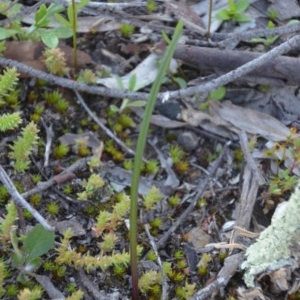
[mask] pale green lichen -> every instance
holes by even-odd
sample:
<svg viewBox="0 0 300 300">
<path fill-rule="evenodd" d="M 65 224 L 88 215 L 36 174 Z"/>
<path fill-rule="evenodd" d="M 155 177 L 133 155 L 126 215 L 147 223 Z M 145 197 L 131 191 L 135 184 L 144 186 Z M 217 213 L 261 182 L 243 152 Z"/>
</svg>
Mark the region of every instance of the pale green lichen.
<svg viewBox="0 0 300 300">
<path fill-rule="evenodd" d="M 242 268 L 246 270 L 244 277 L 245 282 L 249 288 L 254 286 L 255 276 L 262 272 L 266 272 L 278 269 L 284 266 L 290 265 L 297 266 L 296 262 L 300 255 L 299 248 L 300 250 L 300 185 L 298 185 L 289 200 L 284 211 L 280 217 L 272 220 L 271 225 L 261 233 L 257 241 L 246 250 L 246 261 L 242 264 Z"/>
</svg>

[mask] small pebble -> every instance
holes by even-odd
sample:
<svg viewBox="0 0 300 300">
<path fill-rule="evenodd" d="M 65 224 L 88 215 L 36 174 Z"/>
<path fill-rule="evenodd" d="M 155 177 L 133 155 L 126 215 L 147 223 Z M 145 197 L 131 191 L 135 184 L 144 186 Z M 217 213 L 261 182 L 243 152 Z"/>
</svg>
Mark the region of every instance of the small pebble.
<svg viewBox="0 0 300 300">
<path fill-rule="evenodd" d="M 196 135 L 196 134 L 190 131 L 184 131 L 179 135 L 177 140 L 179 144 L 183 149 L 185 151 L 190 152 L 196 149 L 198 145 L 199 139 Z"/>
</svg>

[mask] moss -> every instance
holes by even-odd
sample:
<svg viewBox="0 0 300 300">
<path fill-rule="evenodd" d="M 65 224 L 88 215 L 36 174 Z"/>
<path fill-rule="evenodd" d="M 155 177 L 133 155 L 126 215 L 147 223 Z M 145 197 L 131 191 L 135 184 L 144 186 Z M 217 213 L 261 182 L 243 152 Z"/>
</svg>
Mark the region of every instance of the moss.
<svg viewBox="0 0 300 300">
<path fill-rule="evenodd" d="M 58 215 L 59 211 L 59 207 L 57 203 L 53 202 L 49 202 L 51 203 L 48 203 L 46 207 L 47 211 L 51 216 L 55 216 Z"/>
<path fill-rule="evenodd" d="M 60 144 L 53 149 L 53 154 L 55 158 L 60 159 L 64 158 L 69 152 L 69 146 L 68 146 L 64 144 Z"/>
<path fill-rule="evenodd" d="M 121 24 L 119 29 L 122 36 L 124 37 L 128 37 L 132 36 L 132 35 L 134 32 L 134 26 L 128 23 L 124 23 L 122 24 Z"/>
</svg>

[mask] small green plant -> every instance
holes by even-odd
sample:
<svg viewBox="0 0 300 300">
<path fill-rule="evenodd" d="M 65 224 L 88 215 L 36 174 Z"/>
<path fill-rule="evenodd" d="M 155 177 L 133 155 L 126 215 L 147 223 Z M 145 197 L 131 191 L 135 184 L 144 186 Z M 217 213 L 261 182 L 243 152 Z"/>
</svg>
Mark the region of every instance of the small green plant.
<svg viewBox="0 0 300 300">
<path fill-rule="evenodd" d="M 151 291 L 152 287 L 153 286 L 157 284 L 161 284 L 161 276 L 159 272 L 153 271 L 149 271 L 142 274 L 142 275 L 139 280 L 138 286 L 141 292 L 145 294 L 146 294 Z"/>
<path fill-rule="evenodd" d="M 7 68 L 7 69 L 3 71 L 3 72 L 0 76 L 0 102 L 1 106 L 4 106 L 5 105 L 7 101 L 7 96 L 8 98 L 10 94 L 13 93 L 14 89 L 15 89 L 18 82 L 18 77 L 19 75 L 16 69 L 14 68 Z"/>
<path fill-rule="evenodd" d="M 273 176 L 269 184 L 269 191 L 271 195 L 281 195 L 285 193 L 285 192 L 289 192 L 294 189 L 298 181 L 298 180 L 297 176 L 291 174 L 289 170 L 287 169 L 285 170 L 280 170 L 278 174 L 275 176 Z"/>
<path fill-rule="evenodd" d="M 155 159 L 149 159 L 145 164 L 143 169 L 144 173 L 154 175 L 158 173 L 159 169 L 159 162 Z"/>
<path fill-rule="evenodd" d="M 122 125 L 122 126 L 124 129 L 129 128 L 134 128 L 136 124 L 135 123 L 132 118 L 132 117 L 127 114 L 122 114 L 118 117 L 117 122 L 118 124 Z"/>
<path fill-rule="evenodd" d="M 54 91 L 48 92 L 47 91 L 43 93 L 43 97 L 48 104 L 52 106 L 54 106 L 60 101 L 64 99 L 63 95 L 57 90 L 52 90 Z"/>
<path fill-rule="evenodd" d="M 59 212 L 59 208 L 58 204 L 54 202 L 51 202 L 47 204 L 46 208 L 48 213 L 52 216 L 57 216 Z"/>
<path fill-rule="evenodd" d="M 125 266 L 121 265 L 115 265 L 113 268 L 113 273 L 117 276 L 124 276 L 125 273 L 127 269 Z"/>
<path fill-rule="evenodd" d="M 144 198 L 143 204 L 147 210 L 153 209 L 155 204 L 159 202 L 163 197 L 163 196 L 158 188 L 154 187 L 152 187 L 148 192 Z"/>
<path fill-rule="evenodd" d="M 174 195 L 175 196 L 171 196 L 168 200 L 169 205 L 172 207 L 177 207 L 180 203 L 180 198 L 178 196 Z"/>
<path fill-rule="evenodd" d="M 183 272 L 178 272 L 174 270 L 172 270 L 169 275 L 169 277 L 174 283 L 178 283 L 182 282 L 185 278 L 185 274 L 181 273 Z"/>
<path fill-rule="evenodd" d="M 34 195 L 30 196 L 30 203 L 34 206 L 36 207 L 40 205 L 41 204 L 41 200 L 42 198 L 40 194 L 32 194 Z"/>
<path fill-rule="evenodd" d="M 176 145 L 171 145 L 169 151 L 169 153 L 173 163 L 175 164 L 180 162 L 182 159 L 184 155 L 184 152 L 180 146 Z"/>
<path fill-rule="evenodd" d="M 185 300 L 190 298 L 195 294 L 196 290 L 196 284 L 190 284 L 187 282 L 186 281 L 184 286 L 180 286 L 176 288 L 175 293 L 177 297 L 181 300 Z"/>
<path fill-rule="evenodd" d="M 185 259 L 180 259 L 182 260 L 178 260 L 177 263 L 177 268 L 181 270 L 187 268 L 187 263 Z"/>
<path fill-rule="evenodd" d="M 175 164 L 174 165 L 175 170 L 179 173 L 182 174 L 186 173 L 189 169 L 190 168 L 189 163 L 187 160 L 183 160 Z"/>
<path fill-rule="evenodd" d="M 178 173 L 182 174 L 189 170 L 189 162 L 184 158 L 185 154 L 181 147 L 177 145 L 171 145 L 169 149 L 169 153 L 173 163 L 174 168 Z"/>
<path fill-rule="evenodd" d="M 52 261 L 48 260 L 46 261 L 45 261 L 43 265 L 43 269 L 46 271 L 51 271 L 55 269 L 55 263 Z"/>
<path fill-rule="evenodd" d="M 204 253 L 201 258 L 199 264 L 198 262 L 197 269 L 198 273 L 200 276 L 204 276 L 208 273 L 209 269 L 209 264 L 212 260 L 212 258 L 211 254 L 207 253 Z"/>
<path fill-rule="evenodd" d="M 146 101 L 133 101 L 127 98 L 124 98 L 119 108 L 117 106 L 113 105 L 110 106 L 110 113 L 112 114 L 117 112 L 121 113 L 122 112 L 127 108 L 134 107 L 142 107 L 146 105 Z M 127 86 L 128 91 L 133 92 L 137 90 L 138 90 L 138 86 L 136 84 L 136 76 L 134 73 L 129 79 L 128 84 L 128 88 Z M 116 81 L 120 90 L 125 91 L 125 88 L 121 78 L 119 76 L 115 76 Z"/>
<path fill-rule="evenodd" d="M 180 259 L 184 258 L 184 252 L 181 250 L 177 249 L 177 251 L 176 249 L 173 255 L 175 259 Z"/>
<path fill-rule="evenodd" d="M 39 172 L 38 174 L 33 174 L 31 175 L 31 179 L 34 184 L 38 184 L 41 180 L 42 182 L 42 176 Z"/>
<path fill-rule="evenodd" d="M 19 289 L 17 285 L 15 284 L 10 284 L 12 285 L 8 285 L 6 288 L 6 296 L 11 297 L 11 298 L 16 297 L 19 292 Z"/>
<path fill-rule="evenodd" d="M 11 241 L 13 248 L 12 265 L 20 270 L 20 273 L 18 279 L 23 282 L 24 277 L 27 274 L 36 270 L 42 263 L 41 256 L 45 254 L 53 247 L 54 243 L 54 232 L 44 229 L 41 224 L 37 224 L 25 237 L 19 238 L 13 231 L 11 234 Z M 23 244 L 23 248 L 19 248 L 19 243 L 21 240 Z"/>
<path fill-rule="evenodd" d="M 6 263 L 1 258 L 0 263 L 0 297 L 2 297 L 4 296 L 6 291 L 5 290 L 4 286 L 5 282 L 5 278 L 8 277 L 9 273 Z"/>
<path fill-rule="evenodd" d="M 124 160 L 124 153 L 119 150 L 115 147 L 114 142 L 112 140 L 108 140 L 105 144 L 105 151 L 111 155 L 114 161 L 119 162 L 123 162 Z"/>
<path fill-rule="evenodd" d="M 63 191 L 66 195 L 70 195 L 72 192 L 72 186 L 69 184 L 68 184 L 64 187 Z"/>
<path fill-rule="evenodd" d="M 88 148 L 87 140 L 83 138 L 76 139 L 76 146 L 77 154 L 82 157 L 88 156 L 90 153 L 89 146 Z"/>
<path fill-rule="evenodd" d="M 51 3 L 48 7 L 44 4 L 41 4 L 36 12 L 35 17 L 35 21 L 33 25 L 27 29 L 27 33 L 38 37 L 42 40 L 44 44 L 51 48 L 57 47 L 60 38 L 68 38 L 72 35 L 72 31 L 68 27 L 64 26 L 59 27 L 55 28 L 49 28 L 51 29 L 46 28 L 51 22 L 51 17 L 60 12 L 65 10 L 63 6 L 55 3 Z"/>
<path fill-rule="evenodd" d="M 2 184 L 0 187 L 0 205 L 3 205 L 8 199 L 9 198 L 9 194 L 6 188 L 6 186 L 5 188 Z"/>
<path fill-rule="evenodd" d="M 55 158 L 60 159 L 64 158 L 69 152 L 70 151 L 69 146 L 68 146 L 64 144 L 60 144 L 53 149 L 53 154 Z"/>
<path fill-rule="evenodd" d="M 68 293 L 72 293 L 76 291 L 77 289 L 77 288 L 76 284 L 72 283 L 69 283 L 66 287 L 66 289 Z"/>
<path fill-rule="evenodd" d="M 84 69 L 80 74 L 77 80 L 78 82 L 82 82 L 88 84 L 96 84 L 97 82 L 98 77 L 94 74 L 92 70 L 88 69 Z"/>
<path fill-rule="evenodd" d="M 125 170 L 131 171 L 133 167 L 133 160 L 131 159 L 127 159 L 123 162 L 123 166 Z"/>
<path fill-rule="evenodd" d="M 117 235 L 113 232 L 109 232 L 109 233 L 103 235 L 102 237 L 103 241 L 99 243 L 99 246 L 103 253 L 107 253 L 113 251 L 113 250 L 115 247 L 116 243 L 118 240 L 118 239 Z"/>
<path fill-rule="evenodd" d="M 153 219 L 150 222 L 151 229 L 155 231 L 155 232 L 160 228 L 163 223 L 161 218 L 157 217 Z"/>
<path fill-rule="evenodd" d="M 124 251 L 122 252 L 113 251 L 110 255 L 104 255 L 104 253 L 101 253 L 98 255 L 93 256 L 88 253 L 84 254 L 84 255 L 75 251 L 73 248 L 69 248 L 73 234 L 71 229 L 67 229 L 64 235 L 60 246 L 56 249 L 57 253 L 57 256 L 55 260 L 56 264 L 61 265 L 73 266 L 73 267 L 77 268 L 81 267 L 88 271 L 95 268 L 99 268 L 104 271 L 111 267 L 118 265 L 122 266 L 127 267 L 129 263 L 129 253 Z M 137 250 L 139 254 L 142 252 L 142 248 L 139 246 Z"/>
<path fill-rule="evenodd" d="M 31 121 L 27 126 L 23 128 L 21 135 L 21 136 L 18 137 L 17 141 L 15 141 L 13 145 L 10 146 L 11 151 L 9 154 L 10 158 L 14 160 L 15 161 L 14 165 L 14 169 L 19 172 L 23 172 L 29 168 L 30 161 L 29 157 L 32 153 L 36 144 L 37 144 L 38 139 L 38 135 L 37 135 L 39 131 L 35 123 Z"/>
<path fill-rule="evenodd" d="M 156 261 L 157 260 L 157 256 L 155 252 L 151 250 L 147 255 L 147 259 L 152 261 Z"/>
<path fill-rule="evenodd" d="M 199 105 L 199 109 L 202 110 L 207 110 L 211 101 L 220 101 L 225 97 L 226 93 L 226 88 L 223 86 L 222 86 L 213 91 L 209 93 L 207 100 Z"/>
<path fill-rule="evenodd" d="M 207 205 L 207 200 L 204 198 L 200 198 L 197 202 L 197 206 L 200 208 L 206 207 Z"/>
<path fill-rule="evenodd" d="M 124 221 L 124 218 L 128 215 L 129 211 L 129 207 L 128 206 L 130 202 L 129 198 L 126 194 L 122 193 L 118 195 L 118 197 L 119 201 L 112 208 L 112 212 L 109 212 L 105 210 L 101 211 L 98 216 L 96 220 L 97 222 L 94 227 L 94 231 L 97 236 L 99 236 L 104 232 L 115 231 L 117 227 L 120 223 Z"/>
<path fill-rule="evenodd" d="M 42 289 L 40 286 L 35 286 L 35 287 L 31 289 L 27 288 L 25 288 L 19 292 L 18 297 L 19 300 L 26 300 L 28 299 L 33 300 L 37 300 L 42 299 L 43 290 Z"/>
<path fill-rule="evenodd" d="M 30 115 L 30 120 L 37 124 L 40 120 L 45 108 L 44 109 L 44 105 L 40 104 L 37 104 L 34 109 L 34 113 Z"/>
<path fill-rule="evenodd" d="M 277 20 L 276 19 L 278 16 L 278 12 L 274 10 L 269 10 L 267 14 L 269 20 L 273 22 Z"/>
<path fill-rule="evenodd" d="M 148 12 L 151 13 L 157 10 L 157 6 L 155 2 L 156 1 L 150 0 L 148 0 L 147 3 L 146 7 Z"/>
<path fill-rule="evenodd" d="M 228 7 L 219 11 L 215 16 L 216 20 L 227 21 L 231 20 L 239 23 L 246 22 L 250 21 L 250 17 L 245 14 L 244 12 L 246 11 L 250 4 L 248 0 L 238 0 L 236 1 L 232 0 L 228 0 Z"/>
<path fill-rule="evenodd" d="M 44 62 L 49 72 L 55 75 L 62 76 L 67 74 L 69 70 L 66 63 L 65 54 L 62 52 L 60 48 L 54 48 L 50 49 L 46 49 L 44 52 L 45 59 Z"/>
<path fill-rule="evenodd" d="M 67 100 L 63 99 L 59 101 L 58 101 L 55 106 L 55 107 L 59 113 L 65 113 L 67 111 L 70 106 L 69 102 Z"/>
<path fill-rule="evenodd" d="M 265 38 L 263 38 L 259 37 L 251 39 L 251 42 L 256 43 L 262 43 L 265 47 L 269 47 L 280 37 L 276 36 L 269 36 Z M 267 28 L 270 29 L 275 28 L 275 24 L 270 20 L 267 25 Z"/>
<path fill-rule="evenodd" d="M 134 26 L 128 23 L 122 23 L 121 25 L 120 23 L 120 27 L 119 29 L 121 33 L 122 36 L 124 37 L 128 37 L 132 36 L 133 32 L 134 34 L 134 28 L 135 30 Z"/>
<path fill-rule="evenodd" d="M 83 188 L 84 186 L 84 191 L 81 191 L 83 192 L 77 194 L 79 200 L 86 200 L 94 196 L 97 191 L 104 186 L 105 183 L 99 174 L 93 174 L 95 173 L 91 174 L 88 180 L 84 180 L 82 183 Z"/>
<path fill-rule="evenodd" d="M 19 112 L 15 112 L 17 113 L 5 114 L 1 115 L 0 118 L 0 132 L 4 132 L 10 130 L 16 129 L 22 122 L 22 120 Z"/>
</svg>

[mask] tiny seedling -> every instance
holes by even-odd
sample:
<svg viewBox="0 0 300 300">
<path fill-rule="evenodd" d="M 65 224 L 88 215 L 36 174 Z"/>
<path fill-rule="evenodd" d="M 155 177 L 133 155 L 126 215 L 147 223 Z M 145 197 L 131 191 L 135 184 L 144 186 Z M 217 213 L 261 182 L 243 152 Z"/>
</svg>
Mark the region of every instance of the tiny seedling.
<svg viewBox="0 0 300 300">
<path fill-rule="evenodd" d="M 204 102 L 199 105 L 199 109 L 201 110 L 205 110 L 208 109 L 210 101 L 220 101 L 225 97 L 226 93 L 226 88 L 223 86 L 222 86 L 218 88 L 210 93 L 209 93 L 207 101 Z"/>
<path fill-rule="evenodd" d="M 134 26 L 132 24 L 126 23 L 122 23 L 124 24 L 121 24 L 119 29 L 121 33 L 122 36 L 124 37 L 128 37 L 132 36 L 132 35 L 134 32 Z"/>
<path fill-rule="evenodd" d="M 47 253 L 54 245 L 54 232 L 44 229 L 42 225 L 38 224 L 22 239 L 18 237 L 15 232 L 11 232 L 11 241 L 14 251 L 12 258 L 13 266 L 20 270 L 19 280 L 24 279 L 24 275 L 34 271 L 41 265 L 41 256 Z M 22 248 L 19 247 L 19 242 L 22 240 L 23 244 Z"/>
<path fill-rule="evenodd" d="M 127 98 L 124 98 L 119 108 L 117 106 L 113 105 L 110 106 L 110 109 L 114 112 L 121 112 L 125 110 L 126 108 L 135 107 L 142 107 L 146 105 L 146 101 L 141 101 L 143 100 L 137 101 L 133 101 Z M 136 91 L 136 83 L 137 79 L 135 74 L 134 74 L 129 78 L 128 85 L 128 90 L 129 92 L 133 92 Z M 115 76 L 115 79 L 118 85 L 120 90 L 124 91 L 125 89 L 124 85 L 121 78 L 119 76 Z"/>
<path fill-rule="evenodd" d="M 259 38 L 253 38 L 251 41 L 251 42 L 256 43 L 261 43 L 266 47 L 268 47 L 272 45 L 278 38 L 278 36 L 269 36 L 265 38 L 257 37 Z M 275 24 L 271 21 L 269 21 L 266 28 L 271 29 L 275 27 Z"/>
<path fill-rule="evenodd" d="M 239 23 L 246 22 L 250 21 L 250 17 L 245 14 L 244 12 L 246 11 L 250 4 L 248 0 L 239 0 L 235 2 L 234 0 L 228 0 L 228 7 L 219 11 L 215 16 L 216 20 L 227 21 L 231 20 Z"/>
</svg>

